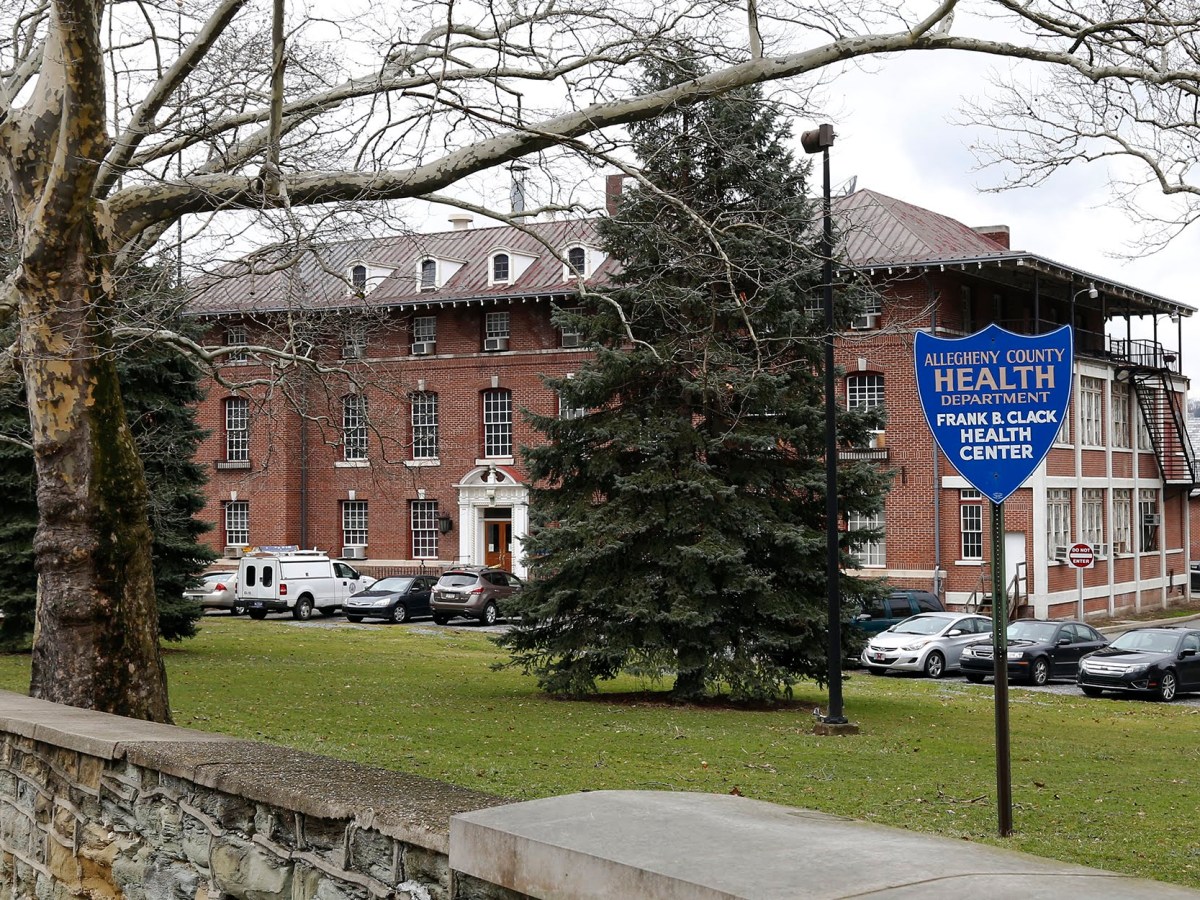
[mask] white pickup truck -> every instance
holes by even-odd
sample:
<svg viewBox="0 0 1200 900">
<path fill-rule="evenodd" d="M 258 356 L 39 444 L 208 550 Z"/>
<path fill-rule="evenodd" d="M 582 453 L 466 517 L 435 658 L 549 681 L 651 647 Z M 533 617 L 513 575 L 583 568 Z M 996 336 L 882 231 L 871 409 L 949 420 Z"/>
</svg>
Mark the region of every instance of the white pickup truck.
<svg viewBox="0 0 1200 900">
<path fill-rule="evenodd" d="M 336 613 L 347 598 L 374 583 L 376 579 L 363 575 L 346 563 L 330 559 L 326 554 L 316 551 L 294 551 L 285 553 L 265 552 L 252 552 L 243 557 L 239 565 L 237 592 L 238 600 L 244 604 L 251 618 L 262 619 L 271 611 L 290 611 L 295 619 L 307 621 L 315 610 L 327 616 Z"/>
</svg>

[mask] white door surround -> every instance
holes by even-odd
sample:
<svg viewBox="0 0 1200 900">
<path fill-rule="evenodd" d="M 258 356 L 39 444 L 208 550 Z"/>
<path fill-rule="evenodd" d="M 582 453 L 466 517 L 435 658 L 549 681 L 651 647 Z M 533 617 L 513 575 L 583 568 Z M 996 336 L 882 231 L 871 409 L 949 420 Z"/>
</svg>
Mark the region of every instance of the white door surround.
<svg viewBox="0 0 1200 900">
<path fill-rule="evenodd" d="M 528 529 L 528 488 L 520 479 L 519 473 L 512 466 L 501 464 L 479 465 L 471 470 L 455 485 L 458 494 L 459 550 L 458 563 L 481 566 L 485 564 L 485 542 L 484 523 L 485 509 L 511 509 L 513 549 L 513 573 L 524 578 L 527 573 L 521 548 Z"/>
</svg>

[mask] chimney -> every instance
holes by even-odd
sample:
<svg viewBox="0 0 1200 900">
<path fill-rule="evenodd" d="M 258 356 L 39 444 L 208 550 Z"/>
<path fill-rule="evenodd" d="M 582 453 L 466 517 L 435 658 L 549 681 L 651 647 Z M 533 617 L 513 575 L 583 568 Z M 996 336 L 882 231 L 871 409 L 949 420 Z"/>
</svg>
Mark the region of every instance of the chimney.
<svg viewBox="0 0 1200 900">
<path fill-rule="evenodd" d="M 465 213 L 456 213 L 448 217 L 454 231 L 468 230 L 473 222 L 473 217 L 469 214 Z"/>
<path fill-rule="evenodd" d="M 512 214 L 517 215 L 524 213 L 526 209 L 525 173 L 529 168 L 518 163 L 513 163 L 508 167 L 512 177 L 510 188 L 510 210 Z"/>
<path fill-rule="evenodd" d="M 972 230 L 984 237 L 993 241 L 1000 245 L 1006 249 L 1010 249 L 1010 228 L 1006 225 L 991 225 L 987 226 L 974 227 Z"/>
<path fill-rule="evenodd" d="M 626 176 L 622 174 L 606 175 L 605 184 L 605 195 L 606 211 L 610 217 L 616 215 L 618 203 L 623 191 L 623 184 Z"/>
</svg>

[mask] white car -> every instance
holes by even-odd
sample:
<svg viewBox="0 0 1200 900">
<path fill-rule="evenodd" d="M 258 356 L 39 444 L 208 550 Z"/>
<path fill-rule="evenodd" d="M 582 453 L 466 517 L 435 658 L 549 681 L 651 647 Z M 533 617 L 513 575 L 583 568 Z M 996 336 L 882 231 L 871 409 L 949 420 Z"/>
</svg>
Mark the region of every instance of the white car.
<svg viewBox="0 0 1200 900">
<path fill-rule="evenodd" d="M 992 623 L 990 619 L 979 615 L 948 612 L 919 614 L 911 617 L 874 636 L 863 651 L 860 661 L 870 672 L 899 671 L 922 672 L 932 678 L 941 678 L 949 669 L 957 669 L 964 647 L 991 633 Z"/>
</svg>

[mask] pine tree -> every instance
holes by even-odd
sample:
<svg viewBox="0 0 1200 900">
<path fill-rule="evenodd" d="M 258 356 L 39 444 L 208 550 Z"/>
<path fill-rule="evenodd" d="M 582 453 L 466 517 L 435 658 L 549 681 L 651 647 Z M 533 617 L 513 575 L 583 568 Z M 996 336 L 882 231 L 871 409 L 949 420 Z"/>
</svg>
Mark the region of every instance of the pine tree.
<svg viewBox="0 0 1200 900">
<path fill-rule="evenodd" d="M 787 150 L 788 129 L 774 106 L 750 89 L 629 127 L 646 183 L 625 192 L 615 217 L 600 224 L 606 251 L 624 264 L 614 290 L 583 300 L 580 312 L 558 314 L 595 344 L 596 356 L 570 379 L 550 380 L 566 408 L 589 411 L 576 418 L 529 417 L 548 442 L 524 452 L 531 479 L 533 535 L 525 542 L 533 577 L 518 602 L 516 627 L 501 639 L 514 665 L 537 675 L 541 687 L 554 693 L 585 694 L 622 672 L 673 681 L 673 695 L 688 700 L 716 690 L 755 701 L 779 696 L 801 677 L 823 681 L 827 666 L 824 489 L 824 405 L 819 317 L 805 311 L 820 300 L 819 220 L 806 194 L 807 168 Z M 840 465 L 839 502 L 843 514 L 879 510 L 887 478 L 870 465 Z M 861 446 L 876 420 L 846 412 L 839 419 L 840 440 Z M 660 86 L 689 77 L 687 67 L 665 67 L 648 78 Z M 849 611 L 861 590 L 856 578 L 843 577 L 842 591 Z M 856 309 L 844 290 L 838 320 L 845 324 Z"/>
</svg>

